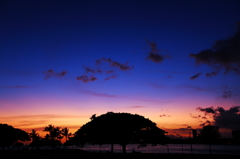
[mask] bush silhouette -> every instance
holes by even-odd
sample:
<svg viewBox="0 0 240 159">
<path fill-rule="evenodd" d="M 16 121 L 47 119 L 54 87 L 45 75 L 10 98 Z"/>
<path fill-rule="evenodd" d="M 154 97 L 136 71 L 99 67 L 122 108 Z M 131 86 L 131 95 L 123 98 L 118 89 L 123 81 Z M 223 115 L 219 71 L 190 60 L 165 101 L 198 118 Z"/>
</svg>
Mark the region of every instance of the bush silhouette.
<svg viewBox="0 0 240 159">
<path fill-rule="evenodd" d="M 138 143 L 142 146 L 146 145 L 146 143 L 150 143 L 154 145 L 161 144 L 165 144 L 166 139 L 165 135 L 165 131 L 157 127 L 155 123 L 150 120 L 145 118 L 142 116 L 136 114 L 122 113 L 118 113 L 108 112 L 108 113 L 92 118 L 91 121 L 82 126 L 75 134 L 74 139 L 76 143 L 84 145 L 86 142 L 94 144 L 99 144 L 101 145 L 105 143 L 109 143 L 112 145 L 111 152 L 113 152 L 113 143 L 122 145 L 123 153 L 126 153 L 126 145 L 129 143 Z"/>
</svg>

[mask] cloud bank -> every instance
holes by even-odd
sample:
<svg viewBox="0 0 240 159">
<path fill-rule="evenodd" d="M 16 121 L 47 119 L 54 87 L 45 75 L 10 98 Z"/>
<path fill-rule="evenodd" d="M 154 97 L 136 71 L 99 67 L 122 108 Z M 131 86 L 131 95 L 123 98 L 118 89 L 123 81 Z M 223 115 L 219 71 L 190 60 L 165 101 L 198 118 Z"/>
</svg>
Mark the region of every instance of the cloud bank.
<svg viewBox="0 0 240 159">
<path fill-rule="evenodd" d="M 205 113 L 205 115 L 211 115 L 213 118 L 213 123 L 215 126 L 219 126 L 220 128 L 233 129 L 240 129 L 240 106 L 234 106 L 227 110 L 221 107 L 217 107 L 215 110 L 214 107 L 210 107 L 204 108 L 198 107 L 197 110 L 198 110 Z M 205 121 L 208 123 L 209 123 L 209 121 Z"/>
<path fill-rule="evenodd" d="M 189 54 L 191 55 L 189 56 L 194 58 L 197 64 L 205 64 L 213 68 L 216 71 L 214 71 L 205 75 L 209 77 L 214 76 L 218 73 L 219 70 L 224 70 L 224 74 L 226 74 L 230 72 L 234 72 L 239 75 L 240 75 L 240 24 L 238 24 L 238 27 L 236 32 L 233 36 L 229 38 L 216 41 L 212 48 L 204 50 L 196 54 Z"/>
</svg>

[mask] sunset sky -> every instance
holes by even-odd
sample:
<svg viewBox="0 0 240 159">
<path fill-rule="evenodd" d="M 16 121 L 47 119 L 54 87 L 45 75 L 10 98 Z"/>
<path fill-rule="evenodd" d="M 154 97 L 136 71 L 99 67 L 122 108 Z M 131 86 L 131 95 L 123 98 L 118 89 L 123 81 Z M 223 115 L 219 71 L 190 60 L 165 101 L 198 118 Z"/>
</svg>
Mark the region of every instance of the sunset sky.
<svg viewBox="0 0 240 159">
<path fill-rule="evenodd" d="M 89 121 L 93 114 L 101 115 L 110 111 L 117 112 L 125 112 L 142 115 L 156 123 L 158 127 L 169 132 L 174 135 L 187 133 L 185 129 L 189 126 L 196 129 L 207 120 L 214 121 L 209 115 L 204 116 L 204 110 L 196 108 L 222 107 L 226 110 L 240 105 L 240 0 L 78 0 L 25 0 L 21 1 L 13 0 L 0 0 L 0 123 L 5 123 L 27 131 L 35 128 L 40 134 L 44 127 L 50 124 L 55 126 L 66 127 L 73 133 L 82 125 Z M 230 118 L 235 121 L 240 121 L 240 115 L 238 110 L 233 113 L 237 118 Z M 219 124 L 220 128 L 229 128 Z"/>
</svg>

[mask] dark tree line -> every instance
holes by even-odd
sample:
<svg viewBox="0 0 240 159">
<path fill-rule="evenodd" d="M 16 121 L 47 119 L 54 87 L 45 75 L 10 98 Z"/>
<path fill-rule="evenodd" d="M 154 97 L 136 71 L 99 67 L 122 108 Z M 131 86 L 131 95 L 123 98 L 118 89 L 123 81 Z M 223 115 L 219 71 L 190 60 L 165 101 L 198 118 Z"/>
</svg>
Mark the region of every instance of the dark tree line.
<svg viewBox="0 0 240 159">
<path fill-rule="evenodd" d="M 49 125 L 45 127 L 43 131 L 48 132 L 43 139 L 34 129 L 29 134 L 32 140 L 32 141 L 29 146 L 34 147 L 47 146 L 53 148 L 51 149 L 55 149 L 58 146 L 62 145 L 61 140 L 61 139 L 65 137 L 66 141 L 65 144 L 64 142 L 65 147 L 68 140 L 72 135 L 73 134 L 69 133 L 69 129 L 65 127 L 66 128 L 56 127 L 52 126 L 54 125 Z"/>
<path fill-rule="evenodd" d="M 2 148 L 2 150 L 5 150 L 6 147 L 17 145 L 23 145 L 24 142 L 30 141 L 32 142 L 28 145 L 31 147 L 36 147 L 38 148 L 42 146 L 47 146 L 52 148 L 53 149 L 57 147 L 55 146 L 59 146 L 62 145 L 62 144 L 60 140 L 65 137 L 66 143 L 65 141 L 65 145 L 69 139 L 72 135 L 73 134 L 69 133 L 69 129 L 67 128 L 54 127 L 53 125 L 49 125 L 45 127 L 43 131 L 44 131 L 48 132 L 43 139 L 34 129 L 29 133 L 26 132 L 20 129 L 18 129 L 6 124 L 0 124 L 0 145 Z"/>
<path fill-rule="evenodd" d="M 87 143 L 103 145 L 104 144 L 111 144 L 111 152 L 113 152 L 113 148 L 114 144 L 118 144 L 122 146 L 123 153 L 126 153 L 126 148 L 127 144 L 134 143 L 138 143 L 140 147 L 144 147 L 148 144 L 152 144 L 154 146 L 161 144 L 166 145 L 170 141 L 168 137 L 166 137 L 166 132 L 155 125 L 157 124 L 152 121 L 137 114 L 119 113 L 108 112 L 97 117 L 95 113 L 91 118 L 90 117 L 91 121 L 85 124 L 81 127 L 73 134 L 69 133 L 69 129 L 67 128 L 56 127 L 52 125 L 49 125 L 44 128 L 43 131 L 48 133 L 42 138 L 37 131 L 33 129 L 30 133 L 28 133 L 20 129 L 18 129 L 6 124 L 0 124 L 0 145 L 3 150 L 7 147 L 14 145 L 20 145 L 24 142 L 31 141 L 29 145 L 31 147 L 35 147 L 39 148 L 45 146 L 45 147 L 54 149 L 58 146 L 62 145 L 61 141 L 64 137 L 65 141 L 64 146 L 77 145 L 83 146 Z M 197 138 L 198 143 L 208 144 L 211 154 L 211 145 L 218 143 L 221 136 L 219 132 L 219 127 L 214 126 L 209 124 L 204 126 L 201 131 Z M 239 142 L 240 139 L 240 131 L 238 130 L 233 131 L 234 139 Z M 189 140 L 191 144 L 194 142 Z"/>
<path fill-rule="evenodd" d="M 43 131 L 48 132 L 43 138 L 33 129 L 30 133 L 14 128 L 5 124 L 4 126 L 8 128 L 9 127 L 14 130 L 14 133 L 18 133 L 23 136 L 12 134 L 10 130 L 3 131 L 7 134 L 3 134 L 0 136 L 9 135 L 7 138 L 1 138 L 1 140 L 6 139 L 6 142 L 1 142 L 2 146 L 9 146 L 19 141 L 31 141 L 29 146 L 38 148 L 44 146 L 50 147 L 54 149 L 61 144 L 60 140 L 65 137 L 66 141 L 64 144 L 65 146 L 72 145 L 82 145 L 82 147 L 85 143 L 98 144 L 100 145 L 105 144 L 112 144 L 111 149 L 112 153 L 114 144 L 120 144 L 122 147 L 124 153 L 126 153 L 126 148 L 127 144 L 132 143 L 139 143 L 141 147 L 143 147 L 150 143 L 153 145 L 162 144 L 167 144 L 167 138 L 165 135 L 166 132 L 156 126 L 156 123 L 152 122 L 151 120 L 147 119 L 142 116 L 135 114 L 135 115 L 127 113 L 117 113 L 109 112 L 100 116 L 93 115 L 90 119 L 91 121 L 82 126 L 79 130 L 72 135 L 67 128 L 54 127 L 53 125 L 49 125 L 45 127 Z M 16 138 L 12 138 L 13 135 Z"/>
</svg>

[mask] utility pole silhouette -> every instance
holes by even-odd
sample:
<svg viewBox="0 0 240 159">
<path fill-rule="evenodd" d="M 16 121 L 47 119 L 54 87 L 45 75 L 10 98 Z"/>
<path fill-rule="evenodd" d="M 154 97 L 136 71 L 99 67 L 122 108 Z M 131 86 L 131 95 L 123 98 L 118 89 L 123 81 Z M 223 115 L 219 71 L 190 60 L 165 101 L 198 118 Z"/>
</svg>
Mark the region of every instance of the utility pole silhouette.
<svg viewBox="0 0 240 159">
<path fill-rule="evenodd" d="M 189 129 L 189 133 L 190 143 L 191 150 L 191 154 L 193 154 L 192 146 L 192 142 L 191 133 L 192 128 L 193 127 L 189 126 L 186 128 Z"/>
</svg>

